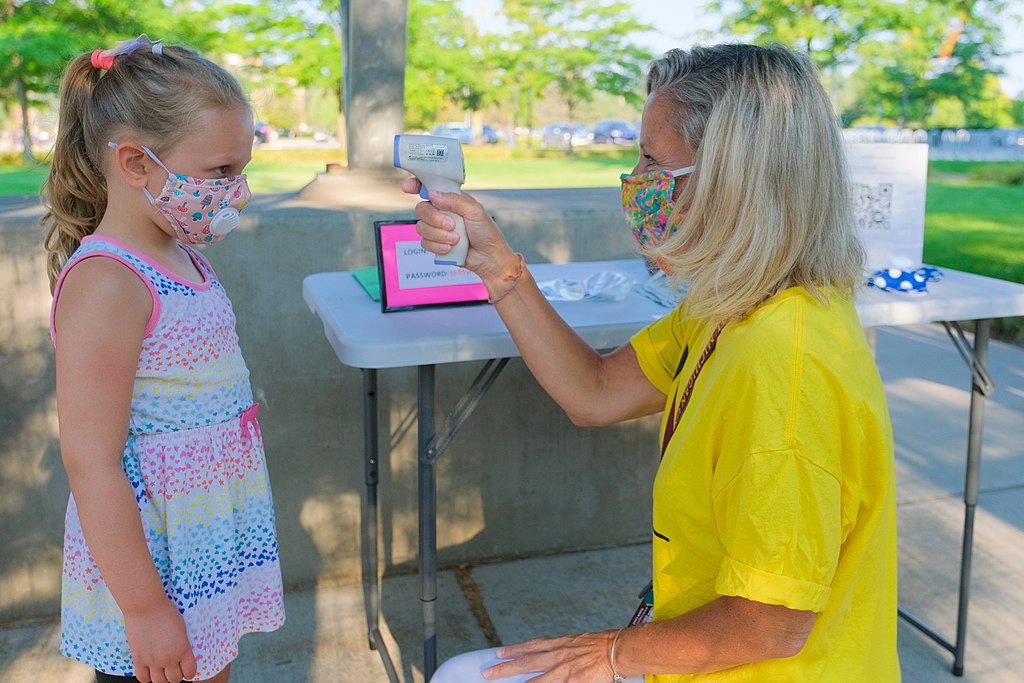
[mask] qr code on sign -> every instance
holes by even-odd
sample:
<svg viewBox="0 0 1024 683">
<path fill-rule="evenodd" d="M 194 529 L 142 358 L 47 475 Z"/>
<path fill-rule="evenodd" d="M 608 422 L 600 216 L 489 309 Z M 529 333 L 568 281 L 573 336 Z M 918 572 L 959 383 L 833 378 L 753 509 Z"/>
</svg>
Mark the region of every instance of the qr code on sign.
<svg viewBox="0 0 1024 683">
<path fill-rule="evenodd" d="M 854 205 L 854 215 L 858 229 L 867 231 L 878 230 L 887 231 L 891 229 L 892 198 L 893 185 L 889 183 L 868 184 L 862 183 L 853 183 Z"/>
</svg>

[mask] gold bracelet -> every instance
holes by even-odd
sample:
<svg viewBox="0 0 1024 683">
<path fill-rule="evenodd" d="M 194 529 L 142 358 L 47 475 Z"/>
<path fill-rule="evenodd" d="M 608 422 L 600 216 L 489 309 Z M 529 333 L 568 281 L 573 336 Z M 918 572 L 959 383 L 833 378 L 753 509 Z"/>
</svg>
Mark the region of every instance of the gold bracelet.
<svg viewBox="0 0 1024 683">
<path fill-rule="evenodd" d="M 516 272 L 511 278 L 505 278 L 511 281 L 511 285 L 507 290 L 497 297 L 489 297 L 487 302 L 493 305 L 497 303 L 507 296 L 516 287 L 520 280 L 523 273 L 524 265 L 524 259 L 521 253 L 517 253 L 517 254 L 519 260 Z"/>
<path fill-rule="evenodd" d="M 613 683 L 624 683 L 625 679 L 622 675 L 617 672 L 617 667 L 615 661 L 615 651 L 618 639 L 625 628 L 624 626 L 618 630 L 613 638 L 610 650 L 609 660 L 613 675 Z"/>
</svg>

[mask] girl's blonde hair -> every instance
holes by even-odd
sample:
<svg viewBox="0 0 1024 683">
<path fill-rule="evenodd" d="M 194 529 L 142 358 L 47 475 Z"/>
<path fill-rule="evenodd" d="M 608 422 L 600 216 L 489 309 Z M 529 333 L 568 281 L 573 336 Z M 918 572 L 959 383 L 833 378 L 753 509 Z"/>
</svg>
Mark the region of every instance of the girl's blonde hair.
<svg viewBox="0 0 1024 683">
<path fill-rule="evenodd" d="M 647 82 L 648 94 L 676 103 L 675 126 L 693 153 L 695 171 L 688 179 L 669 220 L 677 230 L 660 244 L 645 249 L 646 256 L 663 263 L 679 285 L 687 281 L 686 303 L 692 315 L 718 321 L 742 318 L 766 299 L 791 286 L 801 286 L 823 302 L 828 288 L 851 293 L 862 272 L 864 252 L 854 226 L 844 147 L 838 120 L 811 60 L 781 47 L 726 44 L 670 51 L 651 65 Z"/>
<path fill-rule="evenodd" d="M 109 141 L 125 133 L 131 133 L 159 156 L 186 136 L 197 114 L 210 108 L 249 107 L 248 99 L 236 79 L 221 67 L 187 48 L 167 45 L 159 55 L 145 45 L 134 52 L 116 57 L 107 72 L 94 67 L 89 53 L 78 56 L 66 68 L 60 87 L 58 129 L 51 168 L 42 188 L 43 200 L 48 210 L 39 223 L 48 230 L 44 243 L 47 253 L 47 266 L 51 292 L 63 267 L 84 237 L 94 232 L 105 211 L 107 203 L 107 185 L 101 162 Z"/>
</svg>

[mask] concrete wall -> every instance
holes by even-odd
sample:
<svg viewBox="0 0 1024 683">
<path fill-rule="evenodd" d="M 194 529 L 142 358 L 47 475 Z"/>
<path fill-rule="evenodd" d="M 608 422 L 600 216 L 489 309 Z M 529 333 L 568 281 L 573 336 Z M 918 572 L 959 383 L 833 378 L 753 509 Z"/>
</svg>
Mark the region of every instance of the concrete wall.
<svg viewBox="0 0 1024 683">
<path fill-rule="evenodd" d="M 285 581 L 293 587 L 322 580 L 357 581 L 360 563 L 360 513 L 363 494 L 362 371 L 340 365 L 324 338 L 322 324 L 306 307 L 300 294 L 303 277 L 314 272 L 351 269 L 374 264 L 373 219 L 411 217 L 415 200 L 398 192 L 395 180 L 348 174 L 322 177 L 299 195 L 264 196 L 244 213 L 243 226 L 224 243 L 206 251 L 231 295 L 239 321 L 238 331 L 258 398 L 275 499 Z M 656 417 L 608 428 L 576 429 L 538 386 L 518 359 L 512 361 L 438 466 L 439 547 L 442 564 L 613 544 L 645 538 L 649 532 L 648 493 L 657 458 Z M 54 395 L 54 361 L 47 330 L 49 304 L 37 200 L 0 198 L 0 545 L 0 621 L 55 615 L 59 607 L 62 523 L 69 488 L 60 461 Z M 504 227 L 510 243 L 532 263 L 633 257 L 632 241 L 623 225 L 617 188 L 476 192 Z M 416 370 L 411 368 L 379 372 L 381 468 L 381 555 L 384 572 L 414 569 L 417 543 L 415 426 Z M 436 373 L 439 421 L 479 371 L 480 363 L 444 365 Z"/>
</svg>

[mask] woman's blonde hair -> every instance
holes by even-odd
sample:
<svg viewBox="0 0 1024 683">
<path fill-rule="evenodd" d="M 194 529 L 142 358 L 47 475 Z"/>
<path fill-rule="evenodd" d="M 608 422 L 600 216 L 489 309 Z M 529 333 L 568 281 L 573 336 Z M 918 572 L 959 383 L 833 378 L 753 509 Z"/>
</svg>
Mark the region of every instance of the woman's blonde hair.
<svg viewBox="0 0 1024 683">
<path fill-rule="evenodd" d="M 824 302 L 827 288 L 851 293 L 862 272 L 864 252 L 854 226 L 845 155 L 839 123 L 811 60 L 781 47 L 725 44 L 670 51 L 651 65 L 647 82 L 648 94 L 676 103 L 675 127 L 693 153 L 695 172 L 689 177 L 669 219 L 676 231 L 661 243 L 645 250 L 647 256 L 663 263 L 678 283 L 687 282 L 686 304 L 692 315 L 719 321 L 742 318 L 763 301 L 786 288 L 799 285 Z"/>
<path fill-rule="evenodd" d="M 196 115 L 211 108 L 249 107 L 248 100 L 237 80 L 221 67 L 185 47 L 167 46 L 158 54 L 146 46 L 128 54 L 117 56 L 107 72 L 94 67 L 89 53 L 78 56 L 66 68 L 60 87 L 58 129 L 51 167 L 42 189 L 43 200 L 48 210 L 39 223 L 46 228 L 47 267 L 51 292 L 63 267 L 84 237 L 94 232 L 105 211 L 107 203 L 107 185 L 101 162 L 109 140 L 125 132 L 134 134 L 159 156 L 186 136 Z"/>
</svg>

